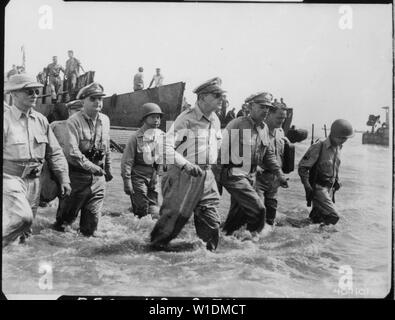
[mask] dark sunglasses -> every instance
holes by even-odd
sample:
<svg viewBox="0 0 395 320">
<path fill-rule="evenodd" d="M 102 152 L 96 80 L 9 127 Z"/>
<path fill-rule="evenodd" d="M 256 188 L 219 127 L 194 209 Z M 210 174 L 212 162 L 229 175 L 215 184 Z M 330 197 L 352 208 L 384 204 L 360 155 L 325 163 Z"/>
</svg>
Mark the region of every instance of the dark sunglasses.
<svg viewBox="0 0 395 320">
<path fill-rule="evenodd" d="M 223 98 L 223 94 L 221 93 L 212 93 L 212 94 L 215 98 L 216 99 Z"/>
<path fill-rule="evenodd" d="M 257 104 L 262 108 L 267 109 L 269 109 L 269 105 L 268 107 L 265 103 L 254 102 Z"/>
<path fill-rule="evenodd" d="M 97 100 L 102 101 L 102 96 L 90 96 L 89 99 L 92 103 L 93 102 Z"/>
<path fill-rule="evenodd" d="M 40 94 L 40 90 L 38 89 L 25 89 L 21 91 L 25 92 L 28 96 L 33 96 L 34 94 L 38 96 Z"/>
</svg>

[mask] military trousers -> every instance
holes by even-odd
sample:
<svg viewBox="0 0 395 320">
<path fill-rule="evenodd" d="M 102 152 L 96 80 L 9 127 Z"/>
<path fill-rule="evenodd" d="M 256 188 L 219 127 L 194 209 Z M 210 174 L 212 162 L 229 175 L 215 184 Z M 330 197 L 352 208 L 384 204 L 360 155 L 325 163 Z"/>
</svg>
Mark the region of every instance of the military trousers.
<svg viewBox="0 0 395 320">
<path fill-rule="evenodd" d="M 157 173 L 151 169 L 150 171 L 146 172 L 139 170 L 132 170 L 131 179 L 134 193 L 130 196 L 132 204 L 134 214 L 140 217 L 150 214 L 154 216 L 157 216 L 159 212 L 158 197 L 158 192 Z"/>
<path fill-rule="evenodd" d="M 221 183 L 230 194 L 231 196 L 231 204 L 228 216 L 223 226 L 223 229 L 227 235 L 230 235 L 245 224 L 247 224 L 247 230 L 259 232 L 264 228 L 266 211 L 263 202 L 254 187 L 254 178 L 252 174 L 240 175 L 233 175 L 233 168 L 223 168 L 221 175 Z"/>
<path fill-rule="evenodd" d="M 255 187 L 260 198 L 263 199 L 266 210 L 266 221 L 269 225 L 273 225 L 275 220 L 278 202 L 277 199 L 279 184 L 277 176 L 273 173 L 265 171 L 261 173 L 257 173 L 256 178 L 256 182 Z"/>
<path fill-rule="evenodd" d="M 92 236 L 97 228 L 102 209 L 105 192 L 105 177 L 86 173 L 76 172 L 70 169 L 70 177 L 72 190 L 70 196 L 59 199 L 59 205 L 56 217 L 56 224 L 61 225 L 71 225 L 76 219 L 81 210 L 80 223 L 80 232 L 86 236 Z"/>
<path fill-rule="evenodd" d="M 339 218 L 336 207 L 332 200 L 333 190 L 332 188 L 323 186 L 317 184 L 314 191 L 312 203 L 312 210 L 310 214 L 310 218 L 314 223 L 335 224 L 338 222 Z"/>
<path fill-rule="evenodd" d="M 3 173 L 3 194 L 2 221 L 3 225 L 2 232 L 3 247 L 15 240 L 20 236 L 29 231 L 38 208 L 40 196 L 40 182 L 39 178 L 22 178 Z"/>
<path fill-rule="evenodd" d="M 51 91 L 51 97 L 53 100 L 57 100 L 57 94 L 59 91 L 62 82 L 60 77 L 55 77 L 51 76 L 50 78 L 49 76 L 49 83 Z"/>
<path fill-rule="evenodd" d="M 204 170 L 202 176 L 198 177 L 192 177 L 185 172 L 174 165 L 168 165 L 168 169 L 162 177 L 162 186 L 163 202 L 160 211 L 160 216 L 151 233 L 151 242 L 155 245 L 159 244 L 162 245 L 166 244 L 178 235 L 193 213 L 194 213 L 194 222 L 197 235 L 205 242 L 208 250 L 215 250 L 218 244 L 220 219 L 218 211 L 219 201 L 219 194 L 213 172 L 209 168 Z"/>
</svg>

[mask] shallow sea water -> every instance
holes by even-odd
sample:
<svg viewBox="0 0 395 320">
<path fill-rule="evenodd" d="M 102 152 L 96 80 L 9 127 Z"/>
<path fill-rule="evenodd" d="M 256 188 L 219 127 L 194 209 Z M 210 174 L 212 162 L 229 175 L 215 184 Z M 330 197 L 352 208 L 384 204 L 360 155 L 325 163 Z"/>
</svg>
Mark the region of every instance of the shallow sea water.
<svg viewBox="0 0 395 320">
<path fill-rule="evenodd" d="M 49 228 L 55 219 L 56 207 L 40 208 L 33 227 L 33 234 L 25 244 L 19 245 L 15 243 L 3 249 L 3 262 L 2 287 L 6 295 L 23 294 L 39 295 L 43 294 L 155 296 L 226 297 L 343 297 L 347 298 L 384 297 L 390 289 L 391 255 L 391 230 L 392 216 L 391 199 L 392 185 L 391 148 L 361 144 L 361 136 L 358 134 L 344 145 L 340 173 L 343 187 L 336 195 L 336 202 L 341 218 L 337 225 L 321 228 L 315 225 L 299 228 L 288 225 L 265 228 L 258 241 L 241 241 L 239 237 L 222 235 L 218 249 L 214 254 L 205 250 L 205 246 L 196 236 L 192 218 L 176 239 L 172 241 L 169 251 L 152 251 L 149 246 L 149 234 L 156 222 L 150 216 L 139 220 L 129 212 L 129 198 L 124 193 L 119 167 L 121 154 L 113 152 L 113 172 L 115 179 L 108 184 L 103 212 L 96 237 L 87 239 L 77 234 L 78 221 L 74 224 L 72 232 L 60 233 Z M 296 171 L 289 175 L 289 189 L 280 189 L 278 219 L 284 222 L 287 217 L 302 219 L 308 216 L 303 189 Z M 42 290 L 43 265 L 52 269 L 52 290 Z M 225 191 L 220 204 L 220 216 L 225 220 L 229 206 L 229 196 Z M 296 162 L 300 159 L 309 145 L 309 140 L 296 145 Z M 344 288 L 344 274 L 351 282 Z"/>
</svg>

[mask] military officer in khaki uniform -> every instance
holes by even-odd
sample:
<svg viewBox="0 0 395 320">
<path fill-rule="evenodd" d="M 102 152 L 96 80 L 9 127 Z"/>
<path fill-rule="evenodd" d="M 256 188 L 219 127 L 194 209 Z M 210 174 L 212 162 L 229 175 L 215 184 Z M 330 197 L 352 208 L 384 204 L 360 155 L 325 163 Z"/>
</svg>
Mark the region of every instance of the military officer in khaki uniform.
<svg viewBox="0 0 395 320">
<path fill-rule="evenodd" d="M 164 132 L 159 129 L 160 121 L 163 113 L 160 107 L 154 103 L 146 103 L 142 106 L 143 114 L 142 119 L 143 123 L 142 127 L 132 134 L 123 152 L 121 163 L 121 173 L 124 183 L 124 192 L 131 197 L 133 213 L 139 217 L 142 217 L 148 214 L 155 216 L 159 214 L 158 197 L 158 164 L 155 160 L 160 157 L 156 151 L 160 139 L 164 137 Z"/>
<path fill-rule="evenodd" d="M 338 175 L 341 161 L 340 157 L 342 146 L 348 139 L 354 136 L 354 132 L 351 124 L 347 120 L 339 119 L 332 123 L 329 137 L 322 141 L 319 141 L 311 145 L 299 163 L 298 172 L 305 189 L 307 202 L 312 202 L 312 210 L 309 217 L 313 223 L 330 224 L 335 224 L 339 221 L 339 216 L 333 200 L 334 194 L 341 186 Z"/>
<path fill-rule="evenodd" d="M 211 164 L 216 164 L 218 152 L 222 137 L 219 119 L 215 113 L 221 106 L 224 91 L 221 87 L 221 82 L 220 78 L 214 78 L 202 84 L 194 90 L 198 97 L 194 107 L 181 113 L 176 119 L 173 125 L 166 134 L 165 144 L 167 171 L 163 174 L 162 183 L 163 203 L 160 210 L 160 217 L 151 233 L 151 242 L 155 245 L 165 245 L 178 235 L 193 213 L 197 235 L 205 242 L 208 250 L 215 250 L 218 244 L 220 219 L 218 214 L 219 194 L 214 175 L 211 169 Z"/>
<path fill-rule="evenodd" d="M 256 189 L 260 197 L 264 200 L 264 204 L 266 209 L 266 223 L 273 226 L 276 215 L 277 207 L 277 197 L 278 189 L 280 185 L 275 173 L 271 171 L 268 167 L 263 164 L 257 168 L 256 179 Z M 287 116 L 287 111 L 281 104 L 275 101 L 271 107 L 269 107 L 268 113 L 264 121 L 267 126 L 269 135 L 269 141 L 274 151 L 275 155 L 280 167 L 282 167 L 284 152 L 284 145 L 286 140 L 288 140 L 285 136 L 282 126 Z"/>
<path fill-rule="evenodd" d="M 52 131 L 46 118 L 34 110 L 39 92 L 39 88 L 44 85 L 36 82 L 35 78 L 25 74 L 18 74 L 10 78 L 5 87 L 5 91 L 11 92 L 13 103 L 4 114 L 3 145 L 3 245 L 6 245 L 30 229 L 39 204 L 40 188 L 40 176 L 44 159 L 46 160 L 60 183 L 60 191 L 62 196 L 68 196 L 71 190 L 67 162 L 60 146 Z"/>
<path fill-rule="evenodd" d="M 220 178 L 221 185 L 231 194 L 231 205 L 228 216 L 223 227 L 227 235 L 231 235 L 235 231 L 246 224 L 247 230 L 251 232 L 256 236 L 264 228 L 266 211 L 264 204 L 254 187 L 256 169 L 258 165 L 263 165 L 272 171 L 281 186 L 287 187 L 287 182 L 281 171 L 280 167 L 270 143 L 267 126 L 263 121 L 267 114 L 269 107 L 272 107 L 272 94 L 265 92 L 259 92 L 248 97 L 245 101 L 250 112 L 248 116 L 239 117 L 233 120 L 227 125 L 221 149 L 221 160 L 222 168 Z"/>
<path fill-rule="evenodd" d="M 58 184 L 53 174 L 49 169 L 47 163 L 44 163 L 41 178 L 41 185 L 40 206 L 46 206 L 46 203 L 52 201 L 59 195 Z M 63 151 L 68 138 L 67 120 L 62 120 L 58 121 L 50 122 L 50 126 Z M 82 101 L 78 100 L 74 100 L 66 104 L 68 111 L 69 118 L 75 113 L 81 110 L 83 106 Z"/>
<path fill-rule="evenodd" d="M 80 231 L 83 236 L 93 236 L 96 230 L 101 212 L 105 191 L 105 182 L 112 180 L 110 153 L 110 122 L 108 117 L 100 112 L 103 106 L 102 99 L 104 95 L 103 88 L 100 84 L 94 82 L 81 89 L 76 97 L 83 101 L 83 109 L 72 116 L 67 120 L 68 136 L 67 142 L 65 146 L 65 154 L 69 164 L 71 184 L 73 190 L 70 196 L 64 199 L 60 202 L 54 227 L 57 231 L 64 231 L 66 226 L 72 224 L 81 210 L 80 227 Z"/>
</svg>

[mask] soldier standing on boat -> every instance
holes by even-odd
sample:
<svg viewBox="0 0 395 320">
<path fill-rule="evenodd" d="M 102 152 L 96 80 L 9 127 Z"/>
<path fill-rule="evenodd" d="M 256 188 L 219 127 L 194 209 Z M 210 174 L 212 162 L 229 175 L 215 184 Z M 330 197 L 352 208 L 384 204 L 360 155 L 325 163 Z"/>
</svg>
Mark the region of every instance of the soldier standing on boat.
<svg viewBox="0 0 395 320">
<path fill-rule="evenodd" d="M 60 189 L 63 196 L 69 195 L 71 190 L 67 162 L 60 146 L 52 131 L 46 118 L 34 110 L 39 92 L 39 88 L 44 86 L 28 74 L 18 74 L 10 78 L 5 87 L 5 91 L 12 92 L 13 104 L 4 114 L 3 143 L 3 246 L 16 239 L 24 233 L 28 234 L 39 205 L 40 191 L 40 176 L 44 159 L 48 162 L 52 170 L 60 183 Z"/>
<path fill-rule="evenodd" d="M 261 165 L 271 171 L 282 187 L 288 187 L 287 182 L 282 173 L 280 167 L 270 143 L 267 126 L 263 121 L 267 114 L 268 108 L 272 107 L 272 94 L 265 92 L 261 92 L 249 96 L 245 101 L 250 111 L 249 115 L 244 117 L 240 117 L 233 120 L 226 126 L 227 133 L 224 137 L 221 149 L 221 161 L 222 167 L 220 179 L 220 183 L 231 194 L 231 204 L 228 216 L 223 227 L 227 235 L 230 235 L 245 224 L 247 224 L 247 229 L 253 236 L 257 236 L 260 231 L 264 228 L 266 211 L 264 204 L 254 187 L 255 173 L 258 165 Z M 225 155 L 228 159 L 223 158 Z"/>
<path fill-rule="evenodd" d="M 154 84 L 154 87 L 158 87 L 163 85 L 163 82 L 164 78 L 162 74 L 161 75 L 161 70 L 160 68 L 156 68 L 156 73 L 153 77 L 148 87 L 149 88 L 151 88 L 152 84 Z"/>
<path fill-rule="evenodd" d="M 340 164 L 340 155 L 343 144 L 350 138 L 354 136 L 354 132 L 351 124 L 347 120 L 339 119 L 332 123 L 329 137 L 310 146 L 299 164 L 298 172 L 305 189 L 306 197 L 309 206 L 312 201 L 312 210 L 309 216 L 312 223 L 333 224 L 337 224 L 339 217 L 334 202 L 334 194 L 341 186 L 338 175 Z"/>
<path fill-rule="evenodd" d="M 267 166 L 262 165 L 257 167 L 256 180 L 256 189 L 261 199 L 264 199 L 264 203 L 266 210 L 266 223 L 273 226 L 276 215 L 277 205 L 277 195 L 279 184 L 276 174 L 270 170 Z M 280 167 L 282 167 L 284 154 L 284 145 L 286 140 L 288 140 L 285 136 L 282 126 L 287 116 L 287 110 L 280 104 L 276 100 L 270 108 L 264 121 L 267 126 L 269 134 L 269 139 Z"/>
<path fill-rule="evenodd" d="M 57 97 L 60 87 L 61 89 L 62 81 L 60 76 L 60 72 L 63 72 L 65 75 L 65 71 L 63 67 L 59 64 L 58 63 L 57 56 L 53 56 L 53 62 L 47 66 L 46 71 L 46 76 L 48 76 L 49 83 L 51 92 L 52 103 L 56 103 L 57 101 Z"/>
<path fill-rule="evenodd" d="M 166 155 L 170 154 L 167 145 L 173 152 L 173 158 L 166 162 L 167 169 L 162 178 L 163 203 L 160 210 L 160 217 L 151 233 L 151 241 L 154 246 L 161 246 L 165 245 L 178 235 L 193 213 L 197 235 L 205 242 L 208 250 L 215 250 L 218 244 L 220 219 L 218 212 L 219 194 L 214 175 L 211 169 L 211 165 L 216 163 L 220 144 L 222 138 L 219 120 L 215 113 L 221 106 L 224 91 L 221 87 L 221 78 L 215 78 L 205 82 L 194 90 L 198 97 L 194 107 L 181 113 L 176 119 L 166 136 Z"/>
<path fill-rule="evenodd" d="M 132 134 L 123 152 L 121 163 L 121 173 L 124 183 L 124 192 L 131 197 L 133 213 L 140 218 L 149 214 L 153 216 L 157 216 L 159 212 L 158 199 L 158 165 L 155 161 L 158 153 L 157 150 L 159 139 L 163 138 L 165 133 L 159 129 L 160 122 L 163 115 L 161 108 L 156 103 L 146 103 L 142 105 L 143 114 L 142 121 L 144 125 Z"/>
<path fill-rule="evenodd" d="M 65 73 L 67 81 L 67 87 L 69 91 L 75 90 L 77 82 L 77 79 L 80 73 L 80 67 L 83 72 L 84 72 L 84 70 L 79 60 L 76 58 L 74 56 L 73 50 L 68 50 L 68 55 L 69 59 L 66 62 L 66 68 Z"/>
<path fill-rule="evenodd" d="M 133 90 L 136 91 L 143 90 L 144 88 L 144 76 L 143 71 L 144 71 L 143 67 L 139 67 L 138 70 L 138 74 L 137 72 L 134 76 L 133 83 Z"/>
<path fill-rule="evenodd" d="M 108 117 L 100 112 L 103 106 L 102 99 L 104 95 L 103 88 L 99 83 L 94 82 L 80 89 L 76 99 L 81 99 L 83 103 L 83 109 L 72 116 L 67 120 L 68 136 L 65 148 L 65 154 L 69 163 L 71 184 L 73 189 L 71 195 L 59 204 L 56 220 L 54 228 L 59 231 L 64 231 L 66 226 L 71 225 L 77 217 L 81 209 L 80 228 L 81 234 L 85 236 L 93 236 L 96 230 L 101 212 L 105 191 L 105 183 L 112 179 L 110 164 L 110 122 Z"/>
</svg>

